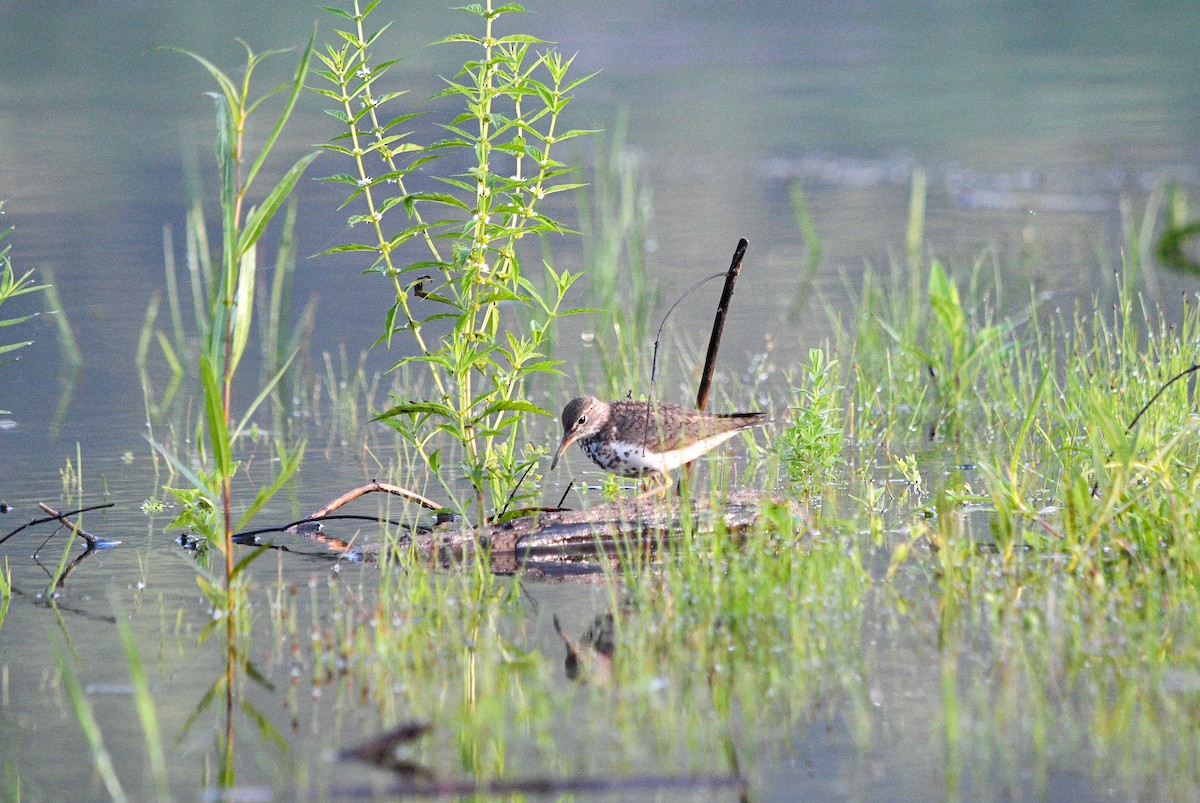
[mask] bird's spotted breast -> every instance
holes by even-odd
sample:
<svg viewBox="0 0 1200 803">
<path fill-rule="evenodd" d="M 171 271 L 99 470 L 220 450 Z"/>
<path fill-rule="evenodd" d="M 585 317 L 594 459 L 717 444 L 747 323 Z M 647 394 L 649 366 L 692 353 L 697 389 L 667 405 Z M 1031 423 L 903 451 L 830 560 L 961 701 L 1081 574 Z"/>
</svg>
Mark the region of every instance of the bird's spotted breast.
<svg viewBox="0 0 1200 803">
<path fill-rule="evenodd" d="M 588 438 L 580 441 L 581 448 L 596 465 L 607 472 L 628 477 L 638 477 L 658 470 L 654 465 L 655 454 L 645 449 L 639 444 L 606 440 L 602 438 Z"/>
</svg>

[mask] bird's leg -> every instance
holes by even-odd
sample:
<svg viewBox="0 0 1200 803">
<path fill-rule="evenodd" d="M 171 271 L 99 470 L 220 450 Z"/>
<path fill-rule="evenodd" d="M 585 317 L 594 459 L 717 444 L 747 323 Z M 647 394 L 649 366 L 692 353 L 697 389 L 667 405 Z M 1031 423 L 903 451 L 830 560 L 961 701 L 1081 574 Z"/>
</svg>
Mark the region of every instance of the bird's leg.
<svg viewBox="0 0 1200 803">
<path fill-rule="evenodd" d="M 670 486 L 670 481 L 668 476 L 663 472 L 656 472 L 653 476 L 656 481 L 652 487 L 649 479 L 643 480 L 643 492 L 636 497 L 636 501 L 646 498 L 654 498 L 661 495 L 665 495 Z"/>
</svg>

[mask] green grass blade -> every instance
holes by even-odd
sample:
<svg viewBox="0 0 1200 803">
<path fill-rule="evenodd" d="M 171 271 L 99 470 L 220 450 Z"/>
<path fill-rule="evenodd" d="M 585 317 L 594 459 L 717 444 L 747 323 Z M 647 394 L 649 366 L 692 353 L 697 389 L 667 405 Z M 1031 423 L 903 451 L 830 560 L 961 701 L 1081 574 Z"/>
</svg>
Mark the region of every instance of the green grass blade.
<svg viewBox="0 0 1200 803">
<path fill-rule="evenodd" d="M 285 374 L 297 354 L 295 349 L 277 372 L 266 384 L 253 401 L 233 431 L 231 439 L 236 441 L 248 424 L 254 413 L 262 403 L 266 400 Z"/>
<path fill-rule="evenodd" d="M 91 750 L 95 767 L 100 776 L 111 799 L 122 803 L 128 799 L 115 771 L 111 757 L 104 744 L 102 734 L 91 706 L 81 686 L 72 663 L 63 652 L 57 643 L 54 647 L 54 657 L 68 698 L 85 737 Z"/>
<path fill-rule="evenodd" d="M 127 618 L 118 614 L 116 618 L 118 631 L 124 649 L 134 693 L 135 705 L 144 734 L 146 750 L 154 781 L 157 800 L 170 800 L 170 794 L 165 756 L 162 746 L 163 742 L 153 699 L 149 689 L 144 666 L 141 659 Z"/>
</svg>

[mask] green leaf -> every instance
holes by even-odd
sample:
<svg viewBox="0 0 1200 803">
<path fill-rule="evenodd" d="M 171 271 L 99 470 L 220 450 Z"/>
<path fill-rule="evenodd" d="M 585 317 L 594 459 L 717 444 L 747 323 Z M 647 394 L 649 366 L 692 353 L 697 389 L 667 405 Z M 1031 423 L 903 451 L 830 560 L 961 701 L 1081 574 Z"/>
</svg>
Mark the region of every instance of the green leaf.
<svg viewBox="0 0 1200 803">
<path fill-rule="evenodd" d="M 231 576 L 236 577 L 244 571 L 252 562 L 258 558 L 270 548 L 268 545 L 261 545 L 252 550 L 251 552 L 236 563 L 234 570 Z M 240 523 L 237 528 L 240 529 L 242 525 Z"/>
<path fill-rule="evenodd" d="M 498 401 L 491 404 L 480 414 L 480 418 L 488 416 L 501 411 L 509 411 L 531 413 L 549 416 L 551 413 L 527 400 L 521 399 L 511 399 Z"/>
<path fill-rule="evenodd" d="M 251 247 L 238 259 L 238 268 L 237 283 L 231 311 L 232 319 L 232 343 L 230 349 L 229 363 L 225 369 L 230 376 L 235 373 L 248 341 L 253 313 L 257 269 L 256 262 L 257 248 Z"/>
<path fill-rule="evenodd" d="M 527 44 L 548 44 L 548 42 L 534 36 L 525 34 L 513 34 L 496 39 L 498 44 L 524 43 Z"/>
<path fill-rule="evenodd" d="M 270 485 L 259 489 L 254 500 L 242 516 L 237 525 L 237 529 L 242 529 L 257 513 L 291 478 L 299 468 L 302 460 L 306 443 L 302 441 L 289 451 L 280 444 L 277 449 L 279 460 L 276 476 Z"/>
<path fill-rule="evenodd" d="M 294 349 L 279 369 L 264 386 L 245 412 L 237 426 L 234 430 L 231 437 L 233 441 L 237 440 L 262 402 L 266 400 L 285 374 L 299 350 Z"/>
<path fill-rule="evenodd" d="M 378 252 L 378 246 L 374 245 L 360 244 L 342 244 L 344 245 L 335 246 L 320 252 L 323 255 L 330 255 L 338 253 L 351 252 L 360 252 L 364 251 L 373 252 Z"/>
<path fill-rule="evenodd" d="M 156 441 L 149 435 L 144 433 L 145 438 L 155 450 L 159 452 L 175 471 L 185 478 L 197 490 L 203 492 L 212 492 L 208 485 L 198 475 L 161 444 Z"/>
<path fill-rule="evenodd" d="M 372 420 L 379 421 L 402 415 L 433 415 L 446 418 L 455 418 L 454 410 L 447 405 L 437 402 L 425 401 L 414 401 L 397 405 L 376 415 Z"/>
<path fill-rule="evenodd" d="M 238 244 L 239 256 L 252 246 L 259 238 L 267 225 L 290 194 L 308 166 L 317 156 L 319 152 L 313 152 L 298 160 L 279 181 L 260 205 L 248 213 Z"/>
<path fill-rule="evenodd" d="M 202 354 L 200 358 L 200 375 L 205 404 L 206 422 L 218 476 L 228 476 L 232 469 L 232 465 L 228 426 L 224 417 L 222 387 L 213 362 L 207 354 Z M 205 484 L 196 482 L 196 488 L 207 489 Z"/>
<path fill-rule="evenodd" d="M 483 45 L 483 40 L 478 37 L 466 34 L 454 34 L 435 41 L 431 44 L 435 45 L 464 42 L 479 45 Z"/>
</svg>

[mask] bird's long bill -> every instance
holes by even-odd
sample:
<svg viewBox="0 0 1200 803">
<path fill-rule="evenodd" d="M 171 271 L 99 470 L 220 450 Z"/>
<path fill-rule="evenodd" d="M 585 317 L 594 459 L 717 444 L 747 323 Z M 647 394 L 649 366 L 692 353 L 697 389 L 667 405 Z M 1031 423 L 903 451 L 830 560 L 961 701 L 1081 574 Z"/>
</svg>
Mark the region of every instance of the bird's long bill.
<svg viewBox="0 0 1200 803">
<path fill-rule="evenodd" d="M 550 470 L 552 471 L 556 468 L 557 463 L 567 448 L 574 442 L 575 438 L 570 434 L 566 434 L 563 438 L 555 454 L 551 464 Z"/>
</svg>

